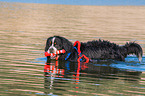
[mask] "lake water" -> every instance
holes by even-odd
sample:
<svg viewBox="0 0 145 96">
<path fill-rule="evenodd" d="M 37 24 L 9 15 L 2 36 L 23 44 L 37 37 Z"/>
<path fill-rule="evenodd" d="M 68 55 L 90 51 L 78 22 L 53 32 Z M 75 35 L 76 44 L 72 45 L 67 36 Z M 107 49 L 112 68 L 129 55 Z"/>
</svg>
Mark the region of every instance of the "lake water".
<svg viewBox="0 0 145 96">
<path fill-rule="evenodd" d="M 88 96 L 101 95 L 105 96 L 114 95 L 123 95 L 127 96 L 132 95 L 142 96 L 145 95 L 145 57 L 144 55 L 141 64 L 137 58 L 133 55 L 128 56 L 125 62 L 117 61 L 108 61 L 88 63 L 74 63 L 63 61 L 52 61 L 46 63 L 46 59 L 44 55 L 44 51 L 46 39 L 51 36 L 56 35 L 63 36 L 73 42 L 77 40 L 84 42 L 90 40 L 104 39 L 122 45 L 126 43 L 124 42 L 134 41 L 138 43 L 142 46 L 145 52 L 145 6 L 84 6 L 62 5 L 36 4 L 10 3 L 0 2 L 0 67 L 0 96 L 29 96 L 50 95 L 55 96 L 60 95 L 69 96 L 75 96 L 90 95 Z"/>
</svg>

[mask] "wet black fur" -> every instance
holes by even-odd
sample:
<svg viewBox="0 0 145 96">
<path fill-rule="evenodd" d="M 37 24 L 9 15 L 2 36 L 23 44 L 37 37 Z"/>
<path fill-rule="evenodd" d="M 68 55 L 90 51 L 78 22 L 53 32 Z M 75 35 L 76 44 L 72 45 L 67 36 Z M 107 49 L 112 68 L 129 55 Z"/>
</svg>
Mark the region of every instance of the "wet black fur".
<svg viewBox="0 0 145 96">
<path fill-rule="evenodd" d="M 96 59 L 101 60 L 106 60 L 111 59 L 120 61 L 124 61 L 127 56 L 127 55 L 131 54 L 135 54 L 139 59 L 141 61 L 142 56 L 143 52 L 141 46 L 138 44 L 134 42 L 127 43 L 123 46 L 120 46 L 116 44 L 112 43 L 111 43 L 108 41 L 101 40 L 99 39 L 100 40 L 88 41 L 90 42 L 82 43 L 81 41 L 81 49 L 80 47 L 82 54 L 83 54 L 87 56 L 90 60 Z M 66 56 L 67 58 L 68 53 L 72 53 L 71 54 L 67 60 L 70 61 L 76 62 L 78 58 L 78 54 L 76 50 L 73 46 L 73 45 L 70 41 L 63 37 L 57 36 L 53 36 L 57 39 L 55 39 L 56 44 L 55 47 L 59 50 L 63 49 L 67 52 L 64 54 L 60 54 L 59 59 L 61 60 L 65 60 Z M 49 42 L 50 42 L 53 37 L 49 37 L 47 40 L 45 50 L 46 52 L 50 46 Z M 49 55 L 47 58 L 48 59 L 50 59 Z M 77 45 L 76 46 L 77 48 Z"/>
</svg>

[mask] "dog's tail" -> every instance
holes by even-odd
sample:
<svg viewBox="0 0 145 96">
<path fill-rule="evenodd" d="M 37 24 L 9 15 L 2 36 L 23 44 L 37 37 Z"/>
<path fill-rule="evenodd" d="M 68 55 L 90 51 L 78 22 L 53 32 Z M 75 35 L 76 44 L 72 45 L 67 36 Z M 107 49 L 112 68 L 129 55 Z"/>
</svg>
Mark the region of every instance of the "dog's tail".
<svg viewBox="0 0 145 96">
<path fill-rule="evenodd" d="M 130 54 L 135 54 L 138 58 L 141 63 L 143 52 L 143 51 L 140 45 L 134 42 L 129 42 L 131 43 L 127 43 L 123 46 L 126 50 L 125 54 L 126 56 Z"/>
</svg>

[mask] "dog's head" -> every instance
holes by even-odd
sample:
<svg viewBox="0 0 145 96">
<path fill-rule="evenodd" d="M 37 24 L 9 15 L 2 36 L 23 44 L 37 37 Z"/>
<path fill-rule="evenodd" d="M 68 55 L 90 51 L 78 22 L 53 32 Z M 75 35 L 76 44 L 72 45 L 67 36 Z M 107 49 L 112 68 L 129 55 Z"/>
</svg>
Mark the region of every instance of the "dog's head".
<svg viewBox="0 0 145 96">
<path fill-rule="evenodd" d="M 57 36 L 52 36 L 54 37 L 49 37 L 47 40 L 45 50 L 45 52 L 52 53 L 56 53 L 56 51 L 61 50 L 63 49 L 67 52 L 71 50 L 73 46 L 72 43 L 63 37 Z M 56 59 L 56 56 L 58 59 L 60 55 L 57 54 L 53 56 L 50 56 L 50 59 Z"/>
</svg>

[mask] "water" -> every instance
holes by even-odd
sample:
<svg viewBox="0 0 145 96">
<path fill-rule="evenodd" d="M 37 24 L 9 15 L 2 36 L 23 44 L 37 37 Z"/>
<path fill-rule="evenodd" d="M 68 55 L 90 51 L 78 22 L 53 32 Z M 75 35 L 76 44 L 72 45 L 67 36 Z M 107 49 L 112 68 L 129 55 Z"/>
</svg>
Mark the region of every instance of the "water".
<svg viewBox="0 0 145 96">
<path fill-rule="evenodd" d="M 144 15 L 145 7 L 143 6 L 123 6 L 82 6 L 59 5 L 39 4 L 32 4 L 14 3 L 10 3 L 0 2 L 0 67 L 0 96 L 29 96 L 50 95 L 54 96 L 61 95 L 87 95 L 91 96 L 98 95 L 145 95 L 145 57 L 144 55 L 141 64 L 137 58 L 133 55 L 127 57 L 125 62 L 115 61 L 108 61 L 88 63 L 89 64 L 81 63 L 72 63 L 68 62 L 56 61 L 46 62 L 46 58 L 44 56 L 44 51 L 45 43 L 47 38 L 54 35 L 58 35 L 63 36 L 73 42 L 77 40 L 84 42 L 90 40 L 99 39 L 99 38 L 107 40 L 122 45 L 129 41 L 135 41 L 140 44 L 145 51 L 145 19 Z"/>
</svg>

